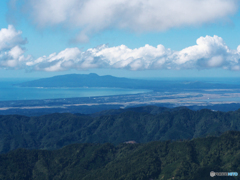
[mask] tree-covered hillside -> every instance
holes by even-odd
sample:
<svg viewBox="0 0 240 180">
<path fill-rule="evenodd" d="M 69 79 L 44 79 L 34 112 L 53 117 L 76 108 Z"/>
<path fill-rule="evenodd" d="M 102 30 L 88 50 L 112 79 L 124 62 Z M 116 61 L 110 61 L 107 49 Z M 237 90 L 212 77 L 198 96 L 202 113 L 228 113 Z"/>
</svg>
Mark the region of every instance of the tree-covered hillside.
<svg viewBox="0 0 240 180">
<path fill-rule="evenodd" d="M 240 132 L 233 131 L 225 133 L 219 137 L 198 138 L 193 140 L 183 141 L 165 141 L 163 142 L 157 141 L 144 144 L 120 144 L 116 146 L 108 143 L 104 144 L 76 144 L 67 146 L 61 149 L 52 151 L 42 150 L 30 150 L 18 149 L 5 154 L 0 155 L 0 180 L 7 180 L 13 179 L 18 180 L 104 180 L 181 180 L 187 180 L 236 179 L 239 177 L 210 177 L 210 171 L 221 172 L 240 172 L 240 156 L 239 152 L 240 146 Z"/>
<path fill-rule="evenodd" d="M 115 145 L 128 141 L 133 140 L 139 143 L 142 143 L 159 140 L 169 140 L 190 139 L 200 137 L 204 137 L 208 135 L 219 135 L 223 132 L 230 130 L 240 130 L 240 111 L 228 112 L 215 112 L 208 110 L 193 111 L 186 108 L 169 109 L 152 106 L 148 106 L 124 110 L 120 110 L 104 111 L 104 112 L 91 115 L 71 114 L 53 114 L 35 117 L 31 117 L 16 115 L 12 115 L 0 116 L 0 152 L 3 153 L 19 148 L 38 149 L 57 149 L 73 143 L 112 143 Z"/>
</svg>

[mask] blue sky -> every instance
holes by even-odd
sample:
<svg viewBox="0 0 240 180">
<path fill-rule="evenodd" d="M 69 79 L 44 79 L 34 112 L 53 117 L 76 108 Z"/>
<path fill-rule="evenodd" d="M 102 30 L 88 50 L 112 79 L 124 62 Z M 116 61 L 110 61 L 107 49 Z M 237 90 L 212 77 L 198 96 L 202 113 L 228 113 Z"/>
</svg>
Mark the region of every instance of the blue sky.
<svg viewBox="0 0 240 180">
<path fill-rule="evenodd" d="M 114 1 L 106 0 L 47 0 L 40 0 L 36 1 L 30 0 L 1 0 L 0 5 L 0 77 L 47 77 L 60 74 L 77 73 L 87 73 L 94 72 L 100 75 L 110 74 L 115 76 L 136 77 L 240 77 L 240 17 L 238 0 L 164 0 L 134 1 L 118 0 Z"/>
</svg>

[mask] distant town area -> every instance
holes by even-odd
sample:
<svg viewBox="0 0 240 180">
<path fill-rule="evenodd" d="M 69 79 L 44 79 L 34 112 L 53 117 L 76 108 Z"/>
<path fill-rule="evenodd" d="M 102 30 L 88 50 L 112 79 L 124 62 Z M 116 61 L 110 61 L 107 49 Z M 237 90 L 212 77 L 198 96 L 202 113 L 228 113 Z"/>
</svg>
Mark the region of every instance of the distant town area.
<svg viewBox="0 0 240 180">
<path fill-rule="evenodd" d="M 0 114 L 4 114 L 5 110 L 10 112 L 14 111 L 33 110 L 45 111 L 46 110 L 51 112 L 51 108 L 54 112 L 77 112 L 84 113 L 80 110 L 88 107 L 88 109 L 95 108 L 94 113 L 99 107 L 99 111 L 111 108 L 126 108 L 135 106 L 150 105 L 157 105 L 166 107 L 189 106 L 213 106 L 215 105 L 239 103 L 240 97 L 240 93 L 238 93 L 236 89 L 232 90 L 220 89 L 217 90 L 213 89 L 208 89 L 206 90 L 202 90 L 198 92 L 161 92 L 156 92 L 135 94 L 125 95 L 103 96 L 89 97 L 67 98 L 56 99 L 34 100 L 5 101 L 0 101 Z M 93 113 L 90 109 L 89 113 Z"/>
<path fill-rule="evenodd" d="M 0 101 L 0 114 L 11 114 L 34 115 L 38 115 L 50 113 L 63 113 L 67 112 L 72 113 L 90 114 L 104 110 L 112 109 L 127 108 L 137 106 L 153 105 L 171 108 L 180 106 L 184 106 L 196 110 L 206 108 L 214 110 L 229 111 L 236 110 L 240 108 L 239 104 L 240 100 L 240 87 L 237 78 L 234 83 L 224 82 L 214 79 L 213 81 L 199 80 L 196 79 L 190 80 L 181 79 L 177 80 L 146 80 L 122 78 L 111 76 L 100 76 L 92 73 L 87 75 L 81 74 L 71 74 L 51 77 L 25 82 L 7 87 L 9 91 L 12 87 L 15 93 L 24 92 L 34 93 L 36 97 L 40 96 L 40 92 L 44 95 L 43 91 L 33 91 L 41 87 L 45 90 L 50 89 L 52 95 L 59 93 L 58 88 L 66 87 L 66 92 L 69 96 L 68 97 L 54 98 L 54 96 L 40 98 L 33 100 L 18 100 Z M 86 91 L 91 91 L 91 88 L 112 88 L 112 92 L 116 88 L 127 88 L 132 90 L 136 90 L 136 93 L 116 95 L 99 95 L 98 93 L 89 95 L 89 97 L 79 97 L 80 89 L 75 88 L 88 87 Z M 68 92 L 71 88 L 78 92 L 74 94 L 72 90 Z M 137 92 L 139 89 L 146 90 Z M 4 94 L 9 94 L 5 90 Z"/>
</svg>

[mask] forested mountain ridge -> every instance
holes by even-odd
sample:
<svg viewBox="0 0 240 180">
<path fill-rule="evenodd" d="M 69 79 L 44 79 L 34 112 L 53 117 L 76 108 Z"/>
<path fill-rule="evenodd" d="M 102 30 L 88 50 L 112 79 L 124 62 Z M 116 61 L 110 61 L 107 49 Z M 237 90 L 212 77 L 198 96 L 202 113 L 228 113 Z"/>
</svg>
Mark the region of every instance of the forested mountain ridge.
<svg viewBox="0 0 240 180">
<path fill-rule="evenodd" d="M 133 140 L 139 143 L 142 143 L 159 140 L 169 140 L 190 139 L 200 137 L 204 137 L 208 135 L 219 135 L 224 132 L 230 130 L 240 130 L 240 110 L 231 112 L 216 112 L 209 110 L 192 111 L 186 108 L 169 109 L 152 106 L 134 108 L 127 110 L 118 110 L 106 111 L 92 115 L 59 114 L 58 113 L 35 117 L 31 117 L 16 115 L 8 115 L 0 116 L 0 152 L 3 153 L 19 148 L 38 149 L 57 149 L 73 143 L 104 143 L 108 142 L 116 145 L 128 141 Z"/>
<path fill-rule="evenodd" d="M 168 180 L 174 179 L 175 180 L 185 179 L 190 180 L 209 180 L 213 179 L 210 175 L 210 171 L 221 172 L 240 172 L 240 157 L 239 153 L 240 145 L 240 132 L 233 131 L 225 133 L 219 137 L 198 138 L 193 140 L 172 142 L 170 141 L 157 141 L 144 144 L 119 144 L 117 147 L 109 143 L 103 144 L 75 144 L 67 146 L 61 149 L 52 151 L 40 150 L 32 150 L 18 149 L 5 154 L 0 155 L 0 180 L 16 179 L 21 180 L 44 180 L 48 179 L 61 180 L 90 180 L 94 179 L 101 180 Z M 213 177 L 217 180 L 224 179 L 236 179 L 239 177 Z"/>
</svg>

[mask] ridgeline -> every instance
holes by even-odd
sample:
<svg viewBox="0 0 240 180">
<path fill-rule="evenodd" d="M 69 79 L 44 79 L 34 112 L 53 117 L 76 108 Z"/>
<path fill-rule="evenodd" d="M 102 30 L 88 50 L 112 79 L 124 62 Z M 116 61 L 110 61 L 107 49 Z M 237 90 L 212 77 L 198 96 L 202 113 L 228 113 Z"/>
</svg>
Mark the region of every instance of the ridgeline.
<svg viewBox="0 0 240 180">
<path fill-rule="evenodd" d="M 157 141 L 144 144 L 120 144 L 116 146 L 108 143 L 104 144 L 76 144 L 67 146 L 61 149 L 52 151 L 42 150 L 32 150 L 18 149 L 5 154 L 0 155 L 0 180 L 7 180 L 13 179 L 22 180 L 75 180 L 158 180 L 207 180 L 236 179 L 239 177 L 210 177 L 210 171 L 221 172 L 240 172 L 240 157 L 239 153 L 240 145 L 240 132 L 230 132 L 225 133 L 219 137 L 198 138 L 190 141 L 177 141 L 173 142 L 169 141 L 161 142 Z"/>
<path fill-rule="evenodd" d="M 178 140 L 190 140 L 194 138 L 210 136 L 218 136 L 229 130 L 240 131 L 240 110 L 229 112 L 225 112 L 213 111 L 205 109 L 197 111 L 193 111 L 183 107 L 181 108 L 170 109 L 153 106 L 142 107 L 119 110 L 109 110 L 89 115 L 78 114 L 58 113 L 40 116 L 32 117 L 17 115 L 4 115 L 0 116 L 0 153 L 4 153 L 18 148 L 37 149 L 44 149 L 49 150 L 54 149 L 58 149 L 64 146 L 75 143 L 110 143 L 117 145 L 127 141 L 135 141 L 139 143 L 145 143 L 153 141 Z"/>
</svg>

